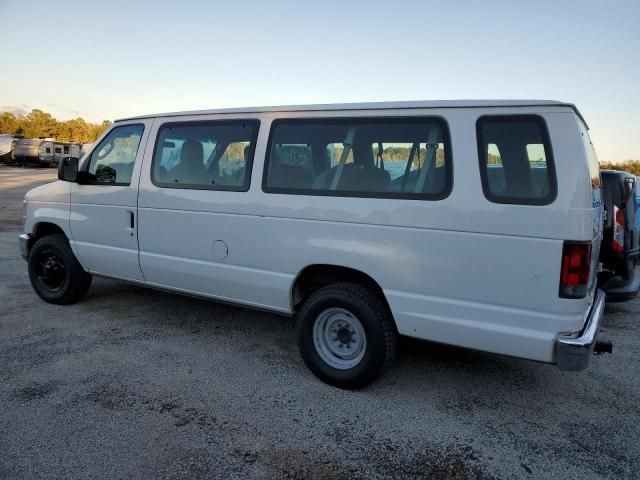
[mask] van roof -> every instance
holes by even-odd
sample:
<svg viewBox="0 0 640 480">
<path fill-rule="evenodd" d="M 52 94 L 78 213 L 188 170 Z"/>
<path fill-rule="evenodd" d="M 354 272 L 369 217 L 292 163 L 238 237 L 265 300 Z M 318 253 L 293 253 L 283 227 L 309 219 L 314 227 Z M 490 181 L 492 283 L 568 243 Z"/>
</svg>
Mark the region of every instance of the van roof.
<svg viewBox="0 0 640 480">
<path fill-rule="evenodd" d="M 172 112 L 127 117 L 116 120 L 116 122 L 128 120 L 158 117 L 217 114 L 231 114 L 312 111 L 357 110 L 417 109 L 432 108 L 463 108 L 486 107 L 504 107 L 563 106 L 572 108 L 579 117 L 585 121 L 574 104 L 551 100 L 488 100 L 446 100 L 414 101 L 398 101 L 350 103 L 271 106 L 230 108 Z"/>
</svg>

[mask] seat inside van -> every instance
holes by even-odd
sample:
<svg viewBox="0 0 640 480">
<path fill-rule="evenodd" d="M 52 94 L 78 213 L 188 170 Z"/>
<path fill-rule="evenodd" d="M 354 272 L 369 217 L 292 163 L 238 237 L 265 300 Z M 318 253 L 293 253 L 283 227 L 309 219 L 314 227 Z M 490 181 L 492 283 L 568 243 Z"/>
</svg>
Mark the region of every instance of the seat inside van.
<svg viewBox="0 0 640 480">
<path fill-rule="evenodd" d="M 318 189 L 322 190 L 331 189 L 333 184 L 336 184 L 334 190 L 353 191 L 368 191 L 385 192 L 390 190 L 391 179 L 389 173 L 382 167 L 375 165 L 371 151 L 370 142 L 367 150 L 367 142 L 362 140 L 353 144 L 353 161 L 340 166 L 339 164 L 327 169 L 317 176 L 313 183 L 313 189 Z"/>
<path fill-rule="evenodd" d="M 167 174 L 173 182 L 185 184 L 196 184 L 200 182 L 208 175 L 203 162 L 204 157 L 203 150 L 203 145 L 199 141 L 191 140 L 186 140 L 182 145 L 180 151 L 180 162 Z"/>
<path fill-rule="evenodd" d="M 445 166 L 436 166 L 428 176 L 422 189 L 422 193 L 432 194 L 436 194 L 440 192 L 444 189 L 446 180 L 445 175 Z M 420 170 L 412 170 L 393 181 L 391 187 L 392 191 L 407 191 L 414 192 L 419 178 Z"/>
<path fill-rule="evenodd" d="M 298 165 L 285 163 L 277 148 L 272 149 L 271 165 L 269 171 L 269 183 L 275 185 L 288 185 L 293 188 L 300 189 L 311 189 L 314 182 L 314 176 L 312 170 Z"/>
</svg>

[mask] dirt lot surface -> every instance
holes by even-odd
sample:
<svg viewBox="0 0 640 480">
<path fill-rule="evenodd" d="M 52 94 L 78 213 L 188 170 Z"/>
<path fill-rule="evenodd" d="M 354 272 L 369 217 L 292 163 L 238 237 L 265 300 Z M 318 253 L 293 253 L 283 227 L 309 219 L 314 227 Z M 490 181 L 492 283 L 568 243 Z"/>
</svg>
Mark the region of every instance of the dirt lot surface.
<svg viewBox="0 0 640 480">
<path fill-rule="evenodd" d="M 10 228 L 19 229 L 22 227 L 22 201 L 26 192 L 31 188 L 38 185 L 50 182 L 56 179 L 57 175 L 57 170 L 52 168 L 42 169 L 33 169 L 11 168 L 0 165 L 0 230 L 6 230 Z"/>
<path fill-rule="evenodd" d="M 580 373 L 562 372 L 548 365 L 408 340 L 402 342 L 396 363 L 377 383 L 360 392 L 341 391 L 319 382 L 302 364 L 295 344 L 292 320 L 96 278 L 85 300 L 68 308 L 45 304 L 33 293 L 17 246 L 22 196 L 27 189 L 55 178 L 55 171 L 0 168 L 0 479 L 70 478 L 97 479 L 286 478 L 290 479 L 397 478 L 453 479 L 639 479 L 640 470 L 640 301 L 608 306 L 601 336 L 614 341 L 614 354 L 594 357 L 591 369 Z"/>
</svg>

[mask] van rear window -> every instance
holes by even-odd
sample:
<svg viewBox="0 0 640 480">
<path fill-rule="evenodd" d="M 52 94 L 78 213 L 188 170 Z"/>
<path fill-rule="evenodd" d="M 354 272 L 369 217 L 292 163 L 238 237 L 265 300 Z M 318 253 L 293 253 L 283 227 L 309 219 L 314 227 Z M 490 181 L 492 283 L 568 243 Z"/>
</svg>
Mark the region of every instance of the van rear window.
<svg viewBox="0 0 640 480">
<path fill-rule="evenodd" d="M 521 204 L 534 204 L 538 205 L 551 203 L 555 199 L 557 190 L 555 173 L 550 143 L 546 125 L 541 117 L 534 115 L 515 115 L 511 116 L 484 116 L 477 121 L 477 132 L 481 178 L 484 193 L 487 199 L 496 203 Z"/>
<path fill-rule="evenodd" d="M 264 192 L 309 195 L 428 199 L 442 199 L 450 193 L 452 181 L 451 151 L 448 127 L 442 119 L 430 117 L 413 117 L 409 118 L 365 118 L 283 119 L 274 121 L 271 129 L 263 180 Z"/>
</svg>

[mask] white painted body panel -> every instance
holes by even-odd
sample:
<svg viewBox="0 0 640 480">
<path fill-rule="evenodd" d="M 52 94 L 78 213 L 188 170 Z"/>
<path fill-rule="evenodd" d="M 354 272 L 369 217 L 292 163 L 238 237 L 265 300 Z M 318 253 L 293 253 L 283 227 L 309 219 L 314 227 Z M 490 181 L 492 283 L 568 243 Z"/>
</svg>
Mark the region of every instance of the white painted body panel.
<svg viewBox="0 0 640 480">
<path fill-rule="evenodd" d="M 547 103 L 530 105 L 441 105 L 378 109 L 308 110 L 300 109 L 229 111 L 136 119 L 115 124 L 148 122 L 134 172 L 134 180 L 139 174 L 139 193 L 134 188 L 103 193 L 105 187 L 72 186 L 71 235 L 83 266 L 92 271 L 185 292 L 292 314 L 291 288 L 298 274 L 310 264 L 329 264 L 361 270 L 382 287 L 400 334 L 551 363 L 557 334 L 581 330 L 593 296 L 578 300 L 558 298 L 558 288 L 563 240 L 593 240 L 594 224 L 589 174 L 573 106 Z M 414 116 L 442 116 L 448 123 L 452 139 L 453 189 L 449 198 L 434 201 L 271 194 L 262 192 L 262 173 L 269 128 L 273 118 L 351 116 Z M 223 119 L 257 119 L 261 121 L 249 192 L 236 192 L 158 188 L 150 181 L 150 168 L 156 133 L 163 122 Z M 551 205 L 541 206 L 492 204 L 484 197 L 480 181 L 475 127 L 478 117 L 487 114 L 539 114 L 546 120 L 554 153 L 559 195 Z M 121 210 L 137 206 L 137 245 L 120 237 Z M 229 252 L 224 259 L 214 247 L 216 241 L 224 241 Z M 139 271 L 134 268 L 139 246 Z"/>
<path fill-rule="evenodd" d="M 59 181 L 55 181 L 32 189 L 25 195 L 26 204 L 25 219 L 25 232 L 34 233 L 41 223 L 50 223 L 58 226 L 70 239 L 71 235 L 69 224 L 71 183 Z"/>
</svg>

